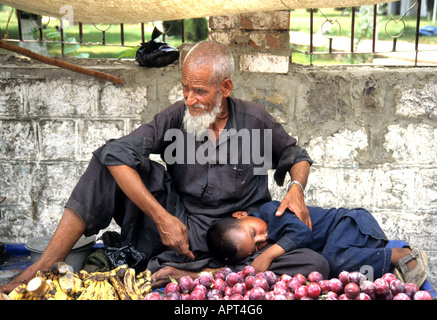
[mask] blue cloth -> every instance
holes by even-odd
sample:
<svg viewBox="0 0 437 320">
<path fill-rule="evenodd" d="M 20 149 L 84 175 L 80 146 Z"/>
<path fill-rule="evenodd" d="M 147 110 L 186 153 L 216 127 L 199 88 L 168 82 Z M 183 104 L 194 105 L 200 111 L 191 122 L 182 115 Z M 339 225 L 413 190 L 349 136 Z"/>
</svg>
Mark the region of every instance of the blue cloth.
<svg viewBox="0 0 437 320">
<path fill-rule="evenodd" d="M 264 205 L 257 211 L 250 214 L 262 219 L 268 223 L 269 238 L 282 247 L 287 252 L 297 248 L 307 247 L 319 253 L 328 260 L 331 269 L 330 277 L 337 277 L 342 270 L 355 271 L 370 271 L 375 279 L 390 271 L 391 249 L 386 248 L 388 240 L 376 220 L 367 210 L 360 208 L 351 209 L 339 208 L 324 209 L 319 207 L 308 207 L 312 223 L 312 231 L 295 215 L 288 210 L 280 217 L 274 215 L 280 203 L 275 200 Z"/>
<path fill-rule="evenodd" d="M 434 26 L 430 25 L 419 29 L 419 34 L 421 35 L 428 36 L 432 36 L 437 35 L 437 28 Z"/>
</svg>

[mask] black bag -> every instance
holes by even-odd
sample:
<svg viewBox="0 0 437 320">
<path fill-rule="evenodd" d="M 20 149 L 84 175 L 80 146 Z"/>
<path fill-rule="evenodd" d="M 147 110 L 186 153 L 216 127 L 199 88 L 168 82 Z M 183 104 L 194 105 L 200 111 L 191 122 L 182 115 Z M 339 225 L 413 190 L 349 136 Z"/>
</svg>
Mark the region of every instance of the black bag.
<svg viewBox="0 0 437 320">
<path fill-rule="evenodd" d="M 162 35 L 162 32 L 155 27 L 152 33 L 152 40 L 141 44 L 141 47 L 137 50 L 135 58 L 139 65 L 143 67 L 163 67 L 170 64 L 175 61 L 179 58 L 179 51 L 172 46 L 164 42 L 155 41 L 155 39 Z"/>
</svg>

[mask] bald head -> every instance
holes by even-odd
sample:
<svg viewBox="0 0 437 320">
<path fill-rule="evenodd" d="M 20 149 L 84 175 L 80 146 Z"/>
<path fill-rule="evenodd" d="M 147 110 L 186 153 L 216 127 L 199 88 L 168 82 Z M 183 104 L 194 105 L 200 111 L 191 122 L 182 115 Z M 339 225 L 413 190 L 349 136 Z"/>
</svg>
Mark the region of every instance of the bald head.
<svg viewBox="0 0 437 320">
<path fill-rule="evenodd" d="M 183 68 L 193 70 L 193 71 L 199 68 L 209 68 L 211 71 L 210 83 L 218 85 L 225 79 L 232 79 L 232 75 L 234 70 L 234 62 L 233 57 L 226 45 L 213 41 L 203 41 L 196 44 L 189 52 L 185 58 Z"/>
</svg>

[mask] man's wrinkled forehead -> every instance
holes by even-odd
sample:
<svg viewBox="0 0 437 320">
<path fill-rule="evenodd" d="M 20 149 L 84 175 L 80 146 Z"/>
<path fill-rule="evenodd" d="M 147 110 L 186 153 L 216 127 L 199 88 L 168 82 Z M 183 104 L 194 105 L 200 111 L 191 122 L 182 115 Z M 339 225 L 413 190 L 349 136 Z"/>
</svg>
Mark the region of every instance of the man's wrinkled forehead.
<svg viewBox="0 0 437 320">
<path fill-rule="evenodd" d="M 181 80 L 182 84 L 187 84 L 187 82 L 191 82 L 202 83 L 206 85 L 213 85 L 212 68 L 211 64 L 199 64 L 191 63 L 187 65 L 184 64 L 182 69 Z"/>
</svg>

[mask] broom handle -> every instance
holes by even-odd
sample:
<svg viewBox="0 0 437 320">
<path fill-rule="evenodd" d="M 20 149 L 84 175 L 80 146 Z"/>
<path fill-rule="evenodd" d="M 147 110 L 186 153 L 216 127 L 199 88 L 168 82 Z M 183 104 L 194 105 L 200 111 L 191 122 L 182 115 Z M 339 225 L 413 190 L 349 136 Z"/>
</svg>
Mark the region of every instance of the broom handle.
<svg viewBox="0 0 437 320">
<path fill-rule="evenodd" d="M 62 61 L 49 57 L 44 56 L 24 48 L 9 44 L 2 40 L 0 40 L 0 47 L 13 52 L 21 54 L 28 57 L 42 62 L 47 64 L 56 66 L 76 72 L 90 76 L 96 77 L 104 80 L 109 81 L 115 84 L 124 84 L 124 80 L 122 78 L 98 71 L 85 68 L 66 62 Z"/>
</svg>

